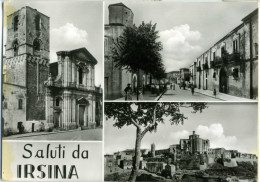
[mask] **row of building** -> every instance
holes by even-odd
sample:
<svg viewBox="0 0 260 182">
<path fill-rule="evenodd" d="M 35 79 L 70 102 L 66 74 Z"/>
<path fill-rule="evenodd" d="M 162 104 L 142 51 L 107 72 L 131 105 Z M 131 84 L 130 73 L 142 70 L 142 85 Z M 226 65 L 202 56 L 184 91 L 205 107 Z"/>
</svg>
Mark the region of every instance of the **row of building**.
<svg viewBox="0 0 260 182">
<path fill-rule="evenodd" d="M 191 64 L 189 68 L 185 68 L 178 71 L 169 72 L 167 75 L 168 80 L 172 83 L 178 83 L 181 81 L 185 81 L 193 84 L 197 89 L 209 90 L 223 93 L 245 98 L 254 99 L 258 99 L 258 9 L 257 9 L 242 19 L 242 23 L 236 27 L 201 55 Z M 183 75 L 180 75 L 182 71 Z"/>
<path fill-rule="evenodd" d="M 26 6 L 7 16 L 7 39 L 5 56 L 3 60 L 2 114 L 2 125 L 7 135 L 9 134 L 47 130 L 54 128 L 71 129 L 87 127 L 102 126 L 102 88 L 95 86 L 95 66 L 98 62 L 89 52 L 86 48 L 82 48 L 69 51 L 63 51 L 57 52 L 58 61 L 50 64 L 50 18 L 33 8 Z"/>
<path fill-rule="evenodd" d="M 236 165 L 236 161 L 257 161 L 257 156 L 254 154 L 242 153 L 236 150 L 227 150 L 224 148 L 210 148 L 210 141 L 207 139 L 202 139 L 193 131 L 192 135 L 190 135 L 188 139 L 180 139 L 179 144 L 170 145 L 169 148 L 156 150 L 155 144 L 151 144 L 151 149 L 141 149 L 141 156 L 140 169 L 145 169 L 151 172 L 157 171 L 157 173 L 160 168 L 160 172 L 167 167 L 172 171 L 177 169 L 180 167 L 183 169 L 206 169 L 208 165 L 215 162 L 219 159 L 226 162 L 224 165 L 228 167 L 233 167 Z M 107 173 L 114 173 L 118 166 L 122 169 L 131 169 L 132 167 L 133 158 L 135 155 L 135 149 L 128 149 L 123 151 L 117 152 L 111 155 L 105 155 L 105 168 Z M 193 165 L 191 161 L 195 161 Z M 169 160 L 170 155 L 171 159 Z"/>
</svg>

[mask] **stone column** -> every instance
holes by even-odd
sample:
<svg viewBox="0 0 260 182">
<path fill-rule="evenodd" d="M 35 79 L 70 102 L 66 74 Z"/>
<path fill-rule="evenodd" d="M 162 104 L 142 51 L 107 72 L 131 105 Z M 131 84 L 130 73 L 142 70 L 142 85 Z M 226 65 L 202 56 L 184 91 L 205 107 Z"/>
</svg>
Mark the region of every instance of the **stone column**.
<svg viewBox="0 0 260 182">
<path fill-rule="evenodd" d="M 62 71 L 62 63 L 61 56 L 58 56 L 58 75 L 61 75 Z"/>
<path fill-rule="evenodd" d="M 92 108 L 93 118 L 92 116 L 93 120 L 93 123 L 96 123 L 95 119 L 96 113 L 95 114 L 96 108 L 95 96 L 94 95 L 92 99 L 93 105 L 93 110 Z"/>
<path fill-rule="evenodd" d="M 71 95 L 70 92 L 65 90 L 64 93 L 64 104 L 63 119 L 63 128 L 65 129 L 69 129 L 69 124 L 71 120 L 70 118 L 71 114 L 70 103 L 70 99 Z"/>
<path fill-rule="evenodd" d="M 88 118 L 88 108 L 86 104 L 84 112 L 84 126 L 88 126 L 88 121 L 87 123 L 88 119 L 87 116 Z"/>
<path fill-rule="evenodd" d="M 69 84 L 69 57 L 67 56 L 65 56 L 64 65 L 64 85 L 66 88 Z"/>
<path fill-rule="evenodd" d="M 88 111 L 88 120 L 90 124 L 92 121 L 92 96 L 89 96 L 88 98 L 89 102 Z"/>
<path fill-rule="evenodd" d="M 91 66 L 88 66 L 88 71 L 87 75 L 88 73 L 87 80 L 87 88 L 90 89 L 91 87 Z"/>
<path fill-rule="evenodd" d="M 69 86 L 72 81 L 72 63 L 69 57 L 68 60 L 68 84 Z"/>
<path fill-rule="evenodd" d="M 71 122 L 73 126 L 76 126 L 76 112 L 75 114 L 76 110 L 76 99 L 74 98 L 72 98 L 72 113 Z"/>
<path fill-rule="evenodd" d="M 92 71 L 93 69 L 93 75 L 92 79 L 93 85 L 93 89 L 95 86 L 95 68 L 94 65 Z"/>
<path fill-rule="evenodd" d="M 73 61 L 71 64 L 72 68 L 71 66 L 72 73 L 70 74 L 72 75 L 71 80 L 72 83 L 75 83 L 75 64 Z"/>
<path fill-rule="evenodd" d="M 86 67 L 85 78 L 84 84 L 88 89 L 88 69 Z"/>
<path fill-rule="evenodd" d="M 79 84 L 79 71 L 78 70 L 79 68 L 77 66 L 76 72 L 77 70 L 77 74 L 76 81 L 78 87 Z"/>
</svg>

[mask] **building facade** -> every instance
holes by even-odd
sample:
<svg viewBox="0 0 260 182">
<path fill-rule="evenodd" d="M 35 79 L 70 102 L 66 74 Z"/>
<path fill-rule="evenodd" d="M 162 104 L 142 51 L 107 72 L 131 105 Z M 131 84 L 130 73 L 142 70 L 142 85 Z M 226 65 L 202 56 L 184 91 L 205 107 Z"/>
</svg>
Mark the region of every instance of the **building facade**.
<svg viewBox="0 0 260 182">
<path fill-rule="evenodd" d="M 193 81 L 195 82 L 198 89 L 210 90 L 228 94 L 235 96 L 253 99 L 257 99 L 258 95 L 258 25 L 258 9 L 257 9 L 244 18 L 242 19 L 242 23 L 226 35 L 209 49 L 196 59 L 196 60 L 192 65 L 196 65 L 196 69 L 192 68 L 196 73 L 193 77 Z"/>
<path fill-rule="evenodd" d="M 173 71 L 166 73 L 166 77 L 168 81 L 168 82 L 177 84 L 180 83 L 180 71 Z"/>
<path fill-rule="evenodd" d="M 96 62 L 95 58 L 84 48 L 72 51 L 57 52 L 59 62 L 50 64 L 49 54 L 50 50 L 49 46 L 50 42 L 50 18 L 33 8 L 26 6 L 8 16 L 7 17 L 7 39 L 5 56 L 3 60 L 3 71 L 2 80 L 3 84 L 2 97 L 2 121 L 4 129 L 7 133 L 30 132 L 47 130 L 54 127 L 68 129 L 81 125 L 87 126 L 91 123 L 97 123 L 94 125 L 102 125 L 102 89 L 94 86 L 94 66 Z M 72 110 L 78 111 L 80 109 L 84 114 L 81 113 L 74 117 Z M 76 80 L 82 82 L 82 84 L 77 84 Z M 81 118 L 79 124 L 78 119 Z M 99 119 L 98 123 L 96 117 Z"/>
<path fill-rule="evenodd" d="M 57 52 L 58 62 L 50 64 L 50 74 L 48 80 L 44 83 L 47 88 L 46 101 L 46 117 L 47 123 L 53 123 L 55 128 L 73 129 L 80 127 L 89 127 L 89 128 L 102 125 L 100 121 L 101 118 L 96 119 L 96 114 L 102 114 L 102 110 L 100 110 L 100 113 L 96 113 L 97 106 L 101 109 L 102 104 L 102 95 L 101 88 L 95 86 L 95 66 L 97 63 L 96 59 L 90 54 L 86 48 L 75 49 L 77 50 L 67 51 L 63 51 Z"/>
<path fill-rule="evenodd" d="M 188 68 L 181 68 L 180 71 L 180 82 L 185 82 L 186 83 L 190 81 L 190 73 Z"/>
</svg>

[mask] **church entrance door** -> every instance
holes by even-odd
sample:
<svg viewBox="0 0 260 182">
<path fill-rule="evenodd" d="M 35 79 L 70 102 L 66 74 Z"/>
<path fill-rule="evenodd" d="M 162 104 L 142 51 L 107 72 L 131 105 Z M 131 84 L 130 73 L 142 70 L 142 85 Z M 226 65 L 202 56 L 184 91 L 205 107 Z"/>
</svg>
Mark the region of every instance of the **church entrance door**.
<svg viewBox="0 0 260 182">
<path fill-rule="evenodd" d="M 60 112 L 54 112 L 54 128 L 62 127 L 60 125 Z"/>
<path fill-rule="evenodd" d="M 84 126 L 84 120 L 85 106 L 83 105 L 79 105 L 79 126 Z"/>
</svg>

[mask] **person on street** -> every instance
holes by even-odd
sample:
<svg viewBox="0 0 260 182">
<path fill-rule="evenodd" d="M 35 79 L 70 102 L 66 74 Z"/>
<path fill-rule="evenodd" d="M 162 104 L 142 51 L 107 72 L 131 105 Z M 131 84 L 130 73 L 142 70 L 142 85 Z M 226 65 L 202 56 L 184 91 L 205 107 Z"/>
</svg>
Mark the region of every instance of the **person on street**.
<svg viewBox="0 0 260 182">
<path fill-rule="evenodd" d="M 194 86 L 195 85 L 191 84 L 191 92 L 193 96 L 194 94 Z"/>
<path fill-rule="evenodd" d="M 143 100 L 143 91 L 142 87 L 139 87 L 138 92 L 139 96 L 139 100 Z"/>
<path fill-rule="evenodd" d="M 127 86 L 124 90 L 125 94 L 125 100 L 132 100 L 132 91 L 131 84 L 127 84 Z"/>
</svg>

